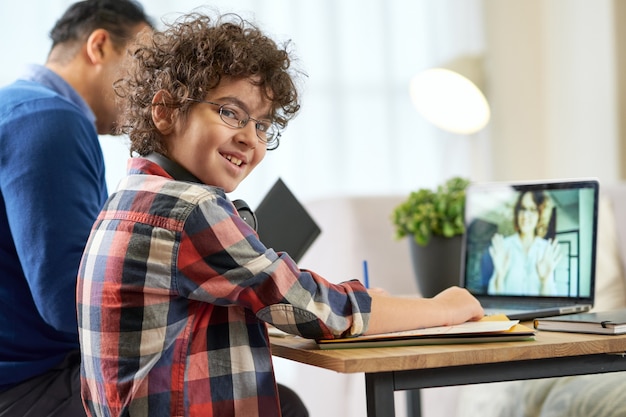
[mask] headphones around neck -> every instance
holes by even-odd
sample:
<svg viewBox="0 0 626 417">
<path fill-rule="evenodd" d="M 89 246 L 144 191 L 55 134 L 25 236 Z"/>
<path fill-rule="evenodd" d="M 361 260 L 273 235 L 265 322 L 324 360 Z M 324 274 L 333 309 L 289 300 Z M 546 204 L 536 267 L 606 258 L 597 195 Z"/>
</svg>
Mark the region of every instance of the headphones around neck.
<svg viewBox="0 0 626 417">
<path fill-rule="evenodd" d="M 232 201 L 239 215 L 253 230 L 257 231 L 258 224 L 257 217 L 244 200 L 239 199 Z"/>
</svg>

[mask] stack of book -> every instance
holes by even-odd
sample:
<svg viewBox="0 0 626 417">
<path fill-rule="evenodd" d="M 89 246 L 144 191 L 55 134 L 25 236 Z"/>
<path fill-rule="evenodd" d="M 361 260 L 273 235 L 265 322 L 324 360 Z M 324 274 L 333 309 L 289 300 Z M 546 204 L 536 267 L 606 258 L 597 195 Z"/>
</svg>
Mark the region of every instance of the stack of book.
<svg viewBox="0 0 626 417">
<path fill-rule="evenodd" d="M 534 327 L 539 330 L 567 332 L 602 334 L 618 335 L 626 333 L 626 309 L 619 309 L 610 311 L 583 313 L 534 319 Z"/>
<path fill-rule="evenodd" d="M 518 320 L 510 320 L 504 315 L 486 317 L 479 321 L 465 323 L 457 325 L 426 328 L 415 330 L 344 338 L 317 340 L 318 346 L 323 349 L 378 347 L 424 345 L 444 344 L 474 343 L 534 340 L 535 333 L 533 329 L 520 324 Z"/>
</svg>

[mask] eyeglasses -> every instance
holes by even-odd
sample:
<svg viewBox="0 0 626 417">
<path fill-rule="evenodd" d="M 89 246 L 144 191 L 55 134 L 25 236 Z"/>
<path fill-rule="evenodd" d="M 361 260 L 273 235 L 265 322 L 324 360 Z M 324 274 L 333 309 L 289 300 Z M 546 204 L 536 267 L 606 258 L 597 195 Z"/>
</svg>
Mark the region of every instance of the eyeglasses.
<svg viewBox="0 0 626 417">
<path fill-rule="evenodd" d="M 254 120 L 256 134 L 259 140 L 266 145 L 267 150 L 275 150 L 279 145 L 279 139 L 281 134 L 277 126 L 269 120 L 265 119 L 256 119 L 250 116 L 249 113 L 239 106 L 233 103 L 221 104 L 203 100 L 188 98 L 187 100 L 200 103 L 210 104 L 219 107 L 218 111 L 222 121 L 231 127 L 238 128 L 244 128 L 250 120 Z"/>
</svg>

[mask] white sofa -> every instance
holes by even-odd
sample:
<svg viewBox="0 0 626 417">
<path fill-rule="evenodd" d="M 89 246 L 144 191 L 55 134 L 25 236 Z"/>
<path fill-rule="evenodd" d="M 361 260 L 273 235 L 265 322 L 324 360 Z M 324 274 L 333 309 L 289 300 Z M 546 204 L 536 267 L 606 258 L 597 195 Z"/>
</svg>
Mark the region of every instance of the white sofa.
<svg viewBox="0 0 626 417">
<path fill-rule="evenodd" d="M 322 229 L 322 234 L 300 262 L 300 266 L 314 270 L 333 282 L 362 277 L 362 260 L 368 261 L 371 286 L 382 287 L 395 294 L 413 294 L 418 292 L 413 274 L 407 239 L 396 241 L 390 218 L 392 210 L 407 196 L 390 195 L 365 197 L 333 198 L 308 202 L 306 206 Z M 600 414 L 606 403 L 600 400 L 626 384 L 615 384 L 625 378 L 623 373 L 564 378 L 430 389 L 422 390 L 422 417 L 561 416 L 626 415 L 626 407 L 613 404 L 611 410 L 622 410 L 621 414 Z M 604 310 L 626 306 L 626 287 L 623 273 L 626 263 L 626 183 L 601 187 L 597 263 L 596 310 Z M 278 359 L 275 364 L 278 380 L 295 389 L 302 397 L 312 417 L 325 416 L 361 417 L 366 415 L 365 388 L 363 374 L 346 375 Z M 404 393 L 396 393 L 396 417 L 406 416 Z M 607 395 L 599 397 L 595 387 L 605 387 Z"/>
</svg>

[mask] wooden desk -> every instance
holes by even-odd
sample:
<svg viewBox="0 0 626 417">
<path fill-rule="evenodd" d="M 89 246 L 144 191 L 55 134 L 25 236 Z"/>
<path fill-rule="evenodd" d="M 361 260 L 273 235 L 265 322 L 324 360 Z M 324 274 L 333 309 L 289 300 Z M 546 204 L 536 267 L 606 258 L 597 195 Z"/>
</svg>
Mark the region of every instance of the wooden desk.
<svg viewBox="0 0 626 417">
<path fill-rule="evenodd" d="M 612 372 L 626 370 L 626 336 L 609 336 L 537 331 L 536 341 L 426 346 L 320 350 L 314 341 L 295 337 L 271 337 L 272 353 L 276 356 L 342 373 L 365 373 L 368 417 L 395 417 L 394 391 L 481 383 Z M 419 405 L 409 415 L 420 416 Z"/>
</svg>

